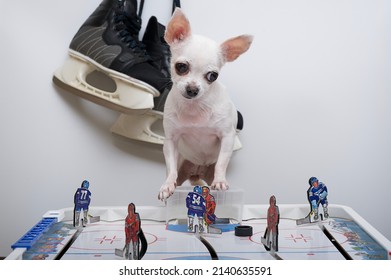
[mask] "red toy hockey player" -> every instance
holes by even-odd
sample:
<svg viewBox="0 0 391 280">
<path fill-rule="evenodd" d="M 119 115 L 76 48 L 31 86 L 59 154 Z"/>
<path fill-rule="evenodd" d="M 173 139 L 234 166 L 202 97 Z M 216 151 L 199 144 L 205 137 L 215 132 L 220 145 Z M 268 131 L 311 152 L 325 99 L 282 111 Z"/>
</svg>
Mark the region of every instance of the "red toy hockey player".
<svg viewBox="0 0 391 280">
<path fill-rule="evenodd" d="M 135 206 L 132 202 L 128 206 L 128 214 L 126 218 L 125 219 L 125 234 L 126 238 L 125 247 L 125 255 L 127 259 L 130 259 L 131 255 L 129 251 L 130 243 L 131 241 L 133 250 L 132 259 L 138 259 L 139 247 L 139 239 L 138 237 L 140 229 L 140 219 L 138 215 L 135 211 Z"/>
<path fill-rule="evenodd" d="M 128 214 L 125 220 L 125 231 L 126 241 L 124 251 L 125 249 L 125 257 L 128 259 L 138 260 L 142 258 L 146 251 L 147 247 L 147 243 L 143 232 L 141 228 L 141 221 L 139 215 L 136 211 L 136 207 L 132 202 L 128 206 Z M 130 243 L 132 243 L 132 254 L 130 254 Z M 141 242 L 141 252 L 140 249 L 140 240 Z"/>
<path fill-rule="evenodd" d="M 203 186 L 202 189 L 202 196 L 204 197 L 206 204 L 206 210 L 204 214 L 204 219 L 206 224 L 209 225 L 214 223 L 216 219 L 216 215 L 214 214 L 216 206 L 215 197 L 210 194 L 210 190 L 208 186 Z"/>
<path fill-rule="evenodd" d="M 278 232 L 279 216 L 280 216 L 278 207 L 276 204 L 276 199 L 274 195 L 272 195 L 269 200 L 270 205 L 268 209 L 267 216 L 267 226 L 262 242 L 265 246 L 266 250 L 270 250 L 273 249 L 273 251 L 278 251 Z"/>
</svg>

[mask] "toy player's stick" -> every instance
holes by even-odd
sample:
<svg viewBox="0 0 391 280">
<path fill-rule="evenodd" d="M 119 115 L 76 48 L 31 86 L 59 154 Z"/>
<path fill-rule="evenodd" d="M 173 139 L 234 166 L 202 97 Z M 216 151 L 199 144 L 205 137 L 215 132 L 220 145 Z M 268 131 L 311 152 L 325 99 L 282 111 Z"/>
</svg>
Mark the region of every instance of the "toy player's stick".
<svg viewBox="0 0 391 280">
<path fill-rule="evenodd" d="M 121 249 L 115 248 L 115 255 L 120 257 L 123 258 L 124 256 L 124 249 Z"/>
<path fill-rule="evenodd" d="M 299 225 L 311 223 L 311 216 L 313 213 L 313 211 L 310 211 L 310 212 L 306 217 L 296 220 L 296 225 Z"/>
<path fill-rule="evenodd" d="M 268 250 L 269 254 L 277 260 L 283 260 L 279 255 L 277 252 L 278 250 L 278 243 L 276 245 L 275 243 L 276 249 L 272 246 L 272 242 L 269 242 L 269 244 L 267 244 L 267 239 L 266 237 L 268 232 L 268 228 L 266 228 L 265 232 L 263 237 L 261 237 L 261 242 L 264 246 L 267 252 Z M 278 233 L 277 236 L 276 241 L 278 242 Z"/>
<path fill-rule="evenodd" d="M 311 210 L 310 212 L 306 217 L 296 220 L 296 225 L 300 225 L 305 224 L 312 223 L 311 219 L 311 215 L 314 214 L 314 210 L 312 208 L 312 204 L 311 206 Z M 319 209 L 320 202 L 320 196 L 317 202 L 317 206 Z M 321 220 L 323 220 L 323 216 L 321 214 L 320 217 L 321 215 Z"/>
<path fill-rule="evenodd" d="M 90 223 L 95 223 L 100 221 L 100 216 L 96 216 L 88 215 Z"/>
<path fill-rule="evenodd" d="M 270 246 L 271 248 L 270 244 L 267 243 L 267 238 L 268 228 L 266 228 L 265 232 L 263 237 L 261 237 L 261 242 L 264 246 L 267 251 L 270 251 Z"/>
<path fill-rule="evenodd" d="M 148 244 L 142 229 L 140 228 L 138 235 L 139 241 L 141 244 L 141 250 L 139 250 L 139 260 L 143 259 L 142 258 L 145 254 L 147 250 Z M 124 249 L 121 249 L 115 248 L 115 255 L 120 257 L 123 258 L 124 256 L 125 246 Z"/>
</svg>

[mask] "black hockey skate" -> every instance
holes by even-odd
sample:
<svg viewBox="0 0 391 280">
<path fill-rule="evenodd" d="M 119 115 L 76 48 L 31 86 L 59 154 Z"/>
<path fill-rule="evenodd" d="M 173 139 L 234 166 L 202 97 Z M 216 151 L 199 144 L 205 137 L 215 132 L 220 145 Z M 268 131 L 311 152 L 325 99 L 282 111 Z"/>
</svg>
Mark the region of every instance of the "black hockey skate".
<svg viewBox="0 0 391 280">
<path fill-rule="evenodd" d="M 170 60 L 171 54 L 169 45 L 166 42 L 164 38 L 165 32 L 165 26 L 158 22 L 157 18 L 153 15 L 149 20 L 144 33 L 142 40 L 143 45 L 145 45 L 147 53 L 152 59 L 157 67 L 167 79 L 170 79 Z M 159 109 L 157 110 L 164 111 Z"/>
<path fill-rule="evenodd" d="M 141 16 L 144 0 L 140 1 L 140 8 L 137 12 L 137 0 L 103 0 L 99 6 L 82 25 L 70 43 L 69 58 L 61 68 L 55 72 L 53 80 L 58 86 L 63 87 L 84 98 L 101 105 L 130 115 L 138 111 L 143 112 L 154 107 L 154 99 L 162 93 L 168 92 L 167 86 L 171 83 L 169 78 L 157 67 L 151 56 L 149 56 L 145 47 L 138 39 L 141 23 Z"/>
<path fill-rule="evenodd" d="M 164 90 L 159 96 L 154 98 L 154 105 L 153 109 L 148 111 L 144 114 L 133 114 L 131 115 L 122 113 L 111 129 L 113 133 L 132 139 L 157 144 L 163 144 L 164 139 L 164 135 L 162 127 L 162 122 L 164 105 L 171 86 L 170 67 L 170 60 L 171 54 L 168 44 L 164 41 L 165 26 L 159 23 L 156 17 L 152 16 L 149 20 L 143 37 L 142 42 L 145 46 L 148 54 L 152 59 L 155 66 L 168 81 Z"/>
</svg>

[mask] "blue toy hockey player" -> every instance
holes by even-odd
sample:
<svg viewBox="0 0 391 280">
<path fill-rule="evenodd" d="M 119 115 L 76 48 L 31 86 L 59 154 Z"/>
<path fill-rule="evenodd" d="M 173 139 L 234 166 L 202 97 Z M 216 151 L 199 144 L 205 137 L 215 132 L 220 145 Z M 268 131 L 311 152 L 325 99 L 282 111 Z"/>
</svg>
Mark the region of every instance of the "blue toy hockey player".
<svg viewBox="0 0 391 280">
<path fill-rule="evenodd" d="M 197 216 L 198 224 L 198 229 L 199 233 L 204 231 L 203 222 L 204 214 L 206 210 L 206 203 L 204 198 L 202 195 L 202 190 L 201 186 L 196 186 L 194 187 L 193 192 L 189 192 L 186 199 L 186 206 L 188 209 L 188 231 L 194 231 L 194 220 L 195 216 Z"/>
<path fill-rule="evenodd" d="M 83 214 L 82 223 L 83 227 L 85 227 L 87 223 L 88 214 L 88 210 L 90 202 L 91 193 L 88 189 L 89 187 L 89 183 L 86 179 L 82 183 L 80 188 L 78 188 L 74 196 L 74 209 L 73 226 L 78 227 L 79 225 L 80 216 L 81 210 L 83 210 Z"/>
<path fill-rule="evenodd" d="M 308 199 L 311 205 L 311 209 L 314 214 L 314 220 L 318 220 L 319 216 L 318 212 L 319 208 L 319 204 L 321 204 L 323 208 L 324 217 L 327 219 L 329 217 L 328 210 L 328 202 L 327 198 L 328 192 L 326 185 L 324 183 L 317 181 L 319 180 L 315 177 L 311 177 L 309 180 L 310 187 L 308 190 Z"/>
</svg>

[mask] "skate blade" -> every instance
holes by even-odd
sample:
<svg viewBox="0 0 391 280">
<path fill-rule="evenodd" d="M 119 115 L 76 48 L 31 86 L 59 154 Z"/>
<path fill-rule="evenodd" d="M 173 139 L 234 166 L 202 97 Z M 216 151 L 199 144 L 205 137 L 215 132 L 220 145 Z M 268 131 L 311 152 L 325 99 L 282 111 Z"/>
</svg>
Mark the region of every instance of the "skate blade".
<svg viewBox="0 0 391 280">
<path fill-rule="evenodd" d="M 144 114 L 132 115 L 121 114 L 117 120 L 111 128 L 111 132 L 122 136 L 130 139 L 142 141 L 155 144 L 163 144 L 164 138 L 164 134 L 162 126 L 163 113 L 156 111 L 150 110 Z"/>
<path fill-rule="evenodd" d="M 324 215 L 320 214 L 318 219 L 314 219 L 313 214 L 311 213 L 309 213 L 306 217 L 296 220 L 296 225 L 298 225 L 311 224 L 324 221 L 323 220 L 323 216 Z"/>
<path fill-rule="evenodd" d="M 67 90 L 81 97 L 104 107 L 124 113 L 130 114 L 139 113 L 136 111 L 143 110 L 152 109 L 154 105 L 154 98 L 160 94 L 157 90 L 147 84 L 132 78 L 124 74 L 103 67 L 88 58 L 70 50 L 70 56 L 61 68 L 55 71 L 53 78 L 53 82 L 58 86 Z"/>
<path fill-rule="evenodd" d="M 163 119 L 163 113 L 158 111 L 150 110 L 143 114 L 135 114 L 131 115 L 125 114 L 121 114 L 117 120 L 111 128 L 111 132 L 122 136 L 130 139 L 142 141 L 150 143 L 163 145 L 165 136 L 162 123 Z M 239 139 L 238 135 L 236 135 L 234 145 L 234 151 L 241 149 L 242 145 Z"/>
</svg>

